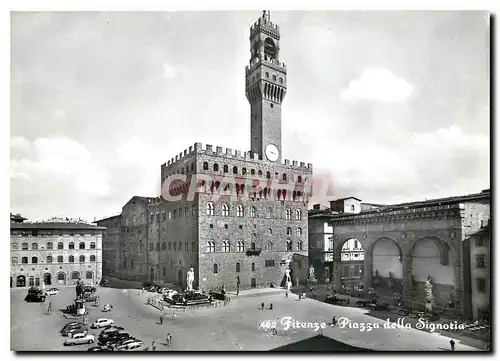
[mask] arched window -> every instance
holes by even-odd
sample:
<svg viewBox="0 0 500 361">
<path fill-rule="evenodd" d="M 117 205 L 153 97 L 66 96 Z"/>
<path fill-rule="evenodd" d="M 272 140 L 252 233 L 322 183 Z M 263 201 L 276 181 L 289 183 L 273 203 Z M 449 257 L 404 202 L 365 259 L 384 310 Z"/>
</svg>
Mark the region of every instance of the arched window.
<svg viewBox="0 0 500 361">
<path fill-rule="evenodd" d="M 195 216 L 196 214 L 196 206 L 194 203 L 192 206 L 192 215 Z"/>
<path fill-rule="evenodd" d="M 228 165 L 224 165 L 223 167 L 223 171 L 224 173 L 228 173 Z"/>
<path fill-rule="evenodd" d="M 353 205 L 351 205 L 351 211 L 354 212 L 355 210 L 355 206 Z"/>
<path fill-rule="evenodd" d="M 301 209 L 297 209 L 296 212 L 296 220 L 301 220 L 302 218 L 302 211 Z"/>
<path fill-rule="evenodd" d="M 238 241 L 237 244 L 237 251 L 240 252 L 244 252 L 244 242 L 242 241 Z"/>
<path fill-rule="evenodd" d="M 271 174 L 270 171 L 267 171 L 266 174 L 266 178 L 269 179 L 271 178 Z"/>
<path fill-rule="evenodd" d="M 92 279 L 93 277 L 93 273 L 91 271 L 87 271 L 86 274 L 86 279 Z"/>
<path fill-rule="evenodd" d="M 80 263 L 84 263 L 85 261 L 85 256 L 84 255 L 80 255 L 79 257 L 79 261 Z"/>
<path fill-rule="evenodd" d="M 158 241 L 156 244 L 156 251 L 160 251 L 160 244 Z"/>
<path fill-rule="evenodd" d="M 70 256 L 69 257 L 69 263 L 74 263 L 74 256 L 72 255 Z"/>
<path fill-rule="evenodd" d="M 165 251 L 166 249 L 166 242 L 162 242 L 162 246 L 161 247 L 162 251 Z"/>
<path fill-rule="evenodd" d="M 207 215 L 212 216 L 215 214 L 215 207 L 213 203 L 208 203 L 207 206 L 206 211 L 207 209 Z"/>
<path fill-rule="evenodd" d="M 14 250 L 18 250 L 18 244 L 16 243 L 12 243 L 11 245 L 11 249 Z"/>
<path fill-rule="evenodd" d="M 12 257 L 11 260 L 11 265 L 16 266 L 18 263 L 18 258 L 16 257 Z"/>
<path fill-rule="evenodd" d="M 268 78 L 269 78 L 269 72 L 265 72 L 265 77 Z"/>
<path fill-rule="evenodd" d="M 301 183 L 302 181 L 302 177 L 299 175 L 297 178 L 298 183 Z"/>
<path fill-rule="evenodd" d="M 252 174 L 250 175 L 255 175 L 255 169 L 251 169 L 250 173 Z"/>
<path fill-rule="evenodd" d="M 84 242 L 80 242 L 79 245 L 79 249 L 85 249 L 85 243 Z"/>
<path fill-rule="evenodd" d="M 256 249 L 256 245 L 255 242 L 252 242 L 251 245 L 251 250 L 255 250 Z"/>
<path fill-rule="evenodd" d="M 53 243 L 52 242 L 48 242 L 47 245 L 47 250 L 52 250 L 53 248 Z"/>
<path fill-rule="evenodd" d="M 164 265 L 163 270 L 163 277 L 167 276 L 166 275 L 166 268 Z"/>
<path fill-rule="evenodd" d="M 38 258 L 36 257 L 32 257 L 32 262 L 30 263 L 35 264 L 39 263 L 38 262 Z"/>
<path fill-rule="evenodd" d="M 219 270 L 218 269 L 218 265 L 219 264 L 215 263 L 213 265 L 213 274 L 218 274 Z"/>
<path fill-rule="evenodd" d="M 65 279 L 65 274 L 62 272 L 61 272 L 57 274 L 57 277 L 58 281 L 64 281 Z"/>
<path fill-rule="evenodd" d="M 168 242 L 168 249 L 169 251 L 172 250 L 172 243 L 170 242 Z"/>
<path fill-rule="evenodd" d="M 282 180 L 285 181 L 287 180 L 287 175 L 288 174 L 284 173 L 282 175 Z"/>
<path fill-rule="evenodd" d="M 139 241 L 138 252 L 141 253 L 144 251 L 144 245 L 142 240 Z"/>
<path fill-rule="evenodd" d="M 204 162 L 203 165 L 203 170 L 208 170 L 209 168 L 208 162 Z"/>
<path fill-rule="evenodd" d="M 96 256 L 94 255 L 90 255 L 90 262 L 95 262 L 96 260 Z"/>
<path fill-rule="evenodd" d="M 91 242 L 90 245 L 90 249 L 95 249 L 96 247 L 96 246 L 95 242 Z"/>
<path fill-rule="evenodd" d="M 36 243 L 32 243 L 32 250 L 38 250 L 38 244 Z"/>
<path fill-rule="evenodd" d="M 272 218 L 273 216 L 273 212 L 272 208 L 268 208 L 267 211 L 267 218 Z"/>
<path fill-rule="evenodd" d="M 22 264 L 27 264 L 28 262 L 28 257 L 22 257 Z"/>
<path fill-rule="evenodd" d="M 64 249 L 64 247 L 63 242 L 59 242 L 57 246 L 57 249 L 61 249 L 60 250 Z"/>
<path fill-rule="evenodd" d="M 188 206 L 185 206 L 184 212 L 184 216 L 187 217 L 188 217 L 189 213 L 189 209 Z"/>
<path fill-rule="evenodd" d="M 292 229 L 289 227 L 287 227 L 287 233 L 286 231 L 287 235 L 291 235 L 292 233 Z"/>
<path fill-rule="evenodd" d="M 53 256 L 47 256 L 46 261 L 46 263 L 52 263 L 53 262 L 52 257 Z"/>
<path fill-rule="evenodd" d="M 178 247 L 178 251 L 182 251 L 182 244 L 183 243 L 179 242 Z"/>
<path fill-rule="evenodd" d="M 213 170 L 215 171 L 219 171 L 219 167 L 217 163 L 216 162 L 213 166 Z"/>
<path fill-rule="evenodd" d="M 258 176 L 262 176 L 262 170 L 258 170 Z"/>
<path fill-rule="evenodd" d="M 240 262 L 237 262 L 236 265 L 236 273 L 239 273 L 241 269 L 241 265 Z"/>
<path fill-rule="evenodd" d="M 71 242 L 69 244 L 69 249 L 74 249 L 74 244 L 75 243 Z"/>
<path fill-rule="evenodd" d="M 215 242 L 213 241 L 208 241 L 207 244 L 207 252 L 215 252 Z"/>
<path fill-rule="evenodd" d="M 242 168 L 242 175 L 246 175 L 247 173 L 247 169 L 246 168 Z"/>
<path fill-rule="evenodd" d="M 189 243 L 187 242 L 185 242 L 185 252 L 188 252 L 189 250 Z"/>
<path fill-rule="evenodd" d="M 272 251 L 273 245 L 271 241 L 270 240 L 267 244 L 267 251 Z"/>
<path fill-rule="evenodd" d="M 192 242 L 191 245 L 191 252 L 196 252 L 196 242 Z"/>
<path fill-rule="evenodd" d="M 233 174 L 238 174 L 238 169 L 235 165 L 233 168 Z"/>
<path fill-rule="evenodd" d="M 300 241 L 298 243 L 298 250 L 301 251 L 303 250 L 303 243 L 304 242 Z"/>
<path fill-rule="evenodd" d="M 28 243 L 22 243 L 22 250 L 28 250 Z"/>
<path fill-rule="evenodd" d="M 153 251 L 154 249 L 154 247 L 153 242 L 150 242 L 149 245 L 149 251 Z"/>
<path fill-rule="evenodd" d="M 227 204 L 223 204 L 222 207 L 222 216 L 229 216 L 229 205 Z"/>
<path fill-rule="evenodd" d="M 242 205 L 238 205 L 237 208 L 237 216 L 239 217 L 243 217 L 244 215 L 244 209 Z"/>
<path fill-rule="evenodd" d="M 255 218 L 256 216 L 256 208 L 253 206 L 251 206 L 250 211 L 250 216 L 251 218 Z"/>
<path fill-rule="evenodd" d="M 291 209 L 287 209 L 286 212 L 286 220 L 291 220 L 292 218 L 292 213 Z"/>
<path fill-rule="evenodd" d="M 291 240 L 287 240 L 286 245 L 286 251 L 292 251 L 292 242 Z"/>
<path fill-rule="evenodd" d="M 270 227 L 268 230 L 268 234 L 272 235 L 272 230 Z"/>
<path fill-rule="evenodd" d="M 75 272 L 77 271 L 73 272 L 72 271 L 71 278 L 72 280 L 76 280 L 80 278 L 80 276 L 79 272 Z"/>
<path fill-rule="evenodd" d="M 58 256 L 57 259 L 58 264 L 59 263 L 63 263 L 63 256 Z"/>
<path fill-rule="evenodd" d="M 223 240 L 223 252 L 230 252 L 230 242 L 229 240 L 225 240 L 224 242 Z"/>
<path fill-rule="evenodd" d="M 173 250 L 176 251 L 177 249 L 177 243 L 175 242 L 173 242 Z"/>
<path fill-rule="evenodd" d="M 255 263 L 252 263 L 251 266 L 251 271 L 255 271 Z"/>
</svg>

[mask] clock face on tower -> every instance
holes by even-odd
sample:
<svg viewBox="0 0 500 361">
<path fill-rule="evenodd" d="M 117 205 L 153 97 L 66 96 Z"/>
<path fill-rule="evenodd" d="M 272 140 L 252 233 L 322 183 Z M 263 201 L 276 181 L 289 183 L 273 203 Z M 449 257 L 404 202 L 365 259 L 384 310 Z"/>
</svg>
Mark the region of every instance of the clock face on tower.
<svg viewBox="0 0 500 361">
<path fill-rule="evenodd" d="M 279 156 L 279 151 L 275 144 L 270 144 L 266 146 L 265 150 L 265 154 L 268 160 L 274 162 L 278 160 Z"/>
</svg>

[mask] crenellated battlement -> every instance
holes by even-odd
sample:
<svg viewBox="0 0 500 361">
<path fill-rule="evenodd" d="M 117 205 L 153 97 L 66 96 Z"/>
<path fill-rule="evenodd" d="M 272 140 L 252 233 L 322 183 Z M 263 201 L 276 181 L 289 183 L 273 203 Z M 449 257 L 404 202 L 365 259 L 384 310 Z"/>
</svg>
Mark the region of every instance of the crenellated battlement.
<svg viewBox="0 0 500 361">
<path fill-rule="evenodd" d="M 173 158 L 162 165 L 162 169 L 168 167 L 184 159 L 192 156 L 197 153 L 223 156 L 226 157 L 231 157 L 238 160 L 257 161 L 262 161 L 263 159 L 261 155 L 248 151 L 234 150 L 231 148 L 227 148 L 220 146 L 215 146 L 208 144 L 196 143 L 177 155 Z M 301 162 L 294 160 L 284 159 L 281 164 L 289 166 L 298 170 L 308 170 L 312 171 L 313 165 L 310 163 Z"/>
<path fill-rule="evenodd" d="M 158 205 L 163 203 L 164 201 L 163 197 L 159 196 L 161 197 L 148 197 L 147 200 L 148 204 L 151 205 Z"/>
<path fill-rule="evenodd" d="M 278 25 L 270 21 L 269 14 L 264 13 L 263 16 L 258 19 L 250 28 L 250 39 L 257 33 L 263 33 L 274 37 L 279 40 L 280 38 L 280 30 Z"/>
</svg>

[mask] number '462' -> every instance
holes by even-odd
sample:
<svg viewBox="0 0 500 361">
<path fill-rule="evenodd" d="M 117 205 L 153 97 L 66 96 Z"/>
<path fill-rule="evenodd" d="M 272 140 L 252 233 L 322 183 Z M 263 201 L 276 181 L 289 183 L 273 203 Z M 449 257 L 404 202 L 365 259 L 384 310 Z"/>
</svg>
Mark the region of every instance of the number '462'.
<svg viewBox="0 0 500 361">
<path fill-rule="evenodd" d="M 276 321 L 267 320 L 265 321 L 260 322 L 259 327 L 260 328 L 268 329 L 272 328 L 276 328 Z"/>
</svg>

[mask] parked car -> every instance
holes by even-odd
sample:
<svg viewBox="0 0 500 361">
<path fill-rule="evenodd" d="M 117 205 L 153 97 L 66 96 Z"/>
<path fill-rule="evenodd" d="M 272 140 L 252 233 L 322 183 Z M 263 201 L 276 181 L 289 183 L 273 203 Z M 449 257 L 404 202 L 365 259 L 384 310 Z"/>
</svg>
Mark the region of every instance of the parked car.
<svg viewBox="0 0 500 361">
<path fill-rule="evenodd" d="M 356 306 L 361 307 L 368 307 L 372 302 L 373 301 L 367 300 L 359 300 L 356 302 Z"/>
<path fill-rule="evenodd" d="M 347 302 L 347 299 L 342 298 L 338 297 L 335 295 L 327 295 L 325 298 L 325 303 L 334 304 L 338 304 L 342 305 Z"/>
<path fill-rule="evenodd" d="M 407 316 L 410 314 L 410 309 L 407 307 L 402 307 L 398 309 L 397 312 L 398 315 Z"/>
<path fill-rule="evenodd" d="M 61 330 L 60 333 L 65 334 L 66 334 L 67 330 L 77 325 L 79 325 L 86 326 L 83 323 L 79 322 L 69 322 L 71 323 L 67 323 Z"/>
<path fill-rule="evenodd" d="M 92 352 L 106 352 L 113 351 L 103 346 L 94 346 L 89 348 L 88 347 L 87 351 Z"/>
<path fill-rule="evenodd" d="M 28 290 L 28 293 L 25 299 L 28 302 L 45 302 L 46 296 L 42 290 L 38 288 L 32 287 Z"/>
<path fill-rule="evenodd" d="M 117 333 L 113 334 L 106 338 L 105 343 L 108 346 L 115 344 L 127 339 L 131 338 L 129 334 L 130 333 L 128 333 L 124 331 L 118 331 Z"/>
<path fill-rule="evenodd" d="M 120 331 L 120 330 L 115 329 L 111 328 L 113 329 L 104 330 L 98 337 L 99 342 L 103 343 L 104 344 L 109 340 L 116 336 Z"/>
<path fill-rule="evenodd" d="M 88 332 L 88 328 L 86 325 L 82 324 L 76 324 L 78 325 L 74 325 L 67 328 L 62 334 L 64 336 L 72 337 L 72 335 L 79 333 L 86 333 Z"/>
<path fill-rule="evenodd" d="M 104 331 L 105 330 L 112 329 L 120 330 L 124 330 L 124 327 L 120 326 L 117 326 L 113 324 L 110 325 L 102 327 Z"/>
<path fill-rule="evenodd" d="M 84 286 L 84 292 L 86 292 L 95 293 L 97 290 L 97 288 L 92 286 L 86 285 L 88 286 Z"/>
<path fill-rule="evenodd" d="M 52 289 L 46 290 L 46 294 L 49 295 L 55 295 L 59 294 L 59 289 L 55 288 L 50 288 Z"/>
<path fill-rule="evenodd" d="M 135 339 L 131 339 L 133 340 L 127 340 L 123 341 L 121 345 L 115 347 L 114 350 L 121 350 L 129 348 L 129 345 L 133 345 L 135 349 L 136 348 L 135 346 L 140 346 L 143 345 L 143 341 Z"/>
<path fill-rule="evenodd" d="M 111 319 L 104 318 L 100 318 L 98 319 L 92 323 L 91 328 L 99 328 L 111 325 L 115 322 Z"/>
<path fill-rule="evenodd" d="M 113 350 L 117 350 L 127 347 L 125 346 L 131 343 L 132 343 L 140 341 L 132 337 L 128 337 L 120 340 L 109 345 L 108 347 L 112 348 Z"/>
<path fill-rule="evenodd" d="M 65 346 L 71 346 L 79 344 L 86 344 L 86 343 L 90 344 L 94 342 L 95 340 L 95 336 L 90 334 L 78 333 L 72 336 L 72 337 L 67 339 L 64 343 Z"/>
<path fill-rule="evenodd" d="M 144 351 L 145 349 L 145 348 L 142 341 L 138 342 L 136 342 L 127 344 L 124 348 L 119 349 L 119 351 Z"/>
<path fill-rule="evenodd" d="M 373 301 L 375 302 L 371 302 L 369 306 L 371 310 L 388 310 L 389 306 L 389 305 L 387 302 L 383 301 Z"/>
</svg>

